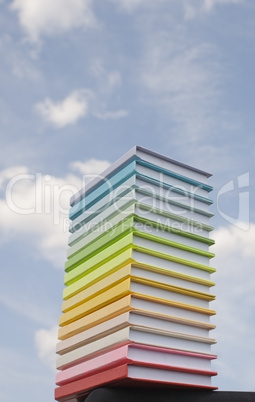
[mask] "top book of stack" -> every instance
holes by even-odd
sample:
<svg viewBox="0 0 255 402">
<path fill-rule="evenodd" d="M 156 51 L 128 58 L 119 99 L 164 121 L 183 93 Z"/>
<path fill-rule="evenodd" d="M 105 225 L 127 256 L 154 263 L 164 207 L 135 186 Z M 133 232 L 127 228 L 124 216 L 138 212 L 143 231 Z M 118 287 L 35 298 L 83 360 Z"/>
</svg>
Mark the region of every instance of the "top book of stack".
<svg viewBox="0 0 255 402">
<path fill-rule="evenodd" d="M 208 198 L 208 194 L 213 188 L 206 183 L 210 174 L 137 146 L 132 149 L 105 171 L 89 183 L 77 194 L 71 198 L 70 219 L 71 219 L 70 230 L 72 234 L 69 241 L 69 245 L 76 243 L 79 238 L 90 230 L 97 223 L 106 221 L 114 217 L 117 213 L 121 213 L 124 218 L 127 206 L 135 203 L 142 210 L 141 214 L 149 217 L 151 213 L 157 214 L 157 221 L 164 223 L 164 218 L 175 227 L 193 232 L 209 238 L 208 233 L 213 229 L 208 223 L 213 214 L 208 210 L 213 201 Z"/>
</svg>

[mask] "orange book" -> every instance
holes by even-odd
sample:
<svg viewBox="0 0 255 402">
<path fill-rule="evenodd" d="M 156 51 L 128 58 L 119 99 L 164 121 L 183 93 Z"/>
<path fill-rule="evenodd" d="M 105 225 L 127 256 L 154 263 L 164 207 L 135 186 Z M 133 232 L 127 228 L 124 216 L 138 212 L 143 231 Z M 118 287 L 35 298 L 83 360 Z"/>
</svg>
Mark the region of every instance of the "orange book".
<svg viewBox="0 0 255 402">
<path fill-rule="evenodd" d="M 166 369 L 165 365 L 152 365 L 150 366 L 139 363 L 135 364 L 124 364 L 95 374 L 67 384 L 59 387 L 55 389 L 55 400 L 62 401 L 69 397 L 74 397 L 78 394 L 81 395 L 85 395 L 94 388 L 105 385 L 128 386 L 126 385 L 138 387 L 141 386 L 147 387 L 152 386 L 172 386 L 175 388 L 184 388 L 217 389 L 217 387 L 213 387 L 208 376 L 194 372 L 179 372 Z"/>
</svg>

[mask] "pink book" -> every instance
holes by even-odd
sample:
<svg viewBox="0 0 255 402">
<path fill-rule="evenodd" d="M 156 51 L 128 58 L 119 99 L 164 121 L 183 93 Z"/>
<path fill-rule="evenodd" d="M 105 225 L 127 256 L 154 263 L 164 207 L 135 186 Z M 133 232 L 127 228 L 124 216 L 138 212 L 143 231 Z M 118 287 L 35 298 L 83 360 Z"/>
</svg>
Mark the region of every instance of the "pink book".
<svg viewBox="0 0 255 402">
<path fill-rule="evenodd" d="M 136 362 L 135 364 L 122 364 L 117 366 L 88 376 L 61 386 L 55 389 L 55 400 L 62 401 L 67 400 L 67 398 L 84 395 L 99 386 L 105 385 L 110 386 L 114 385 L 119 386 L 142 386 L 147 387 L 152 386 L 163 387 L 165 386 L 177 388 L 191 388 L 208 389 L 212 390 L 217 388 L 212 386 L 208 375 L 203 374 L 199 374 L 195 371 L 189 369 L 189 372 L 183 371 L 176 371 L 168 369 L 163 365 L 157 365 L 151 364 L 150 366 Z"/>
<path fill-rule="evenodd" d="M 81 363 L 58 372 L 56 376 L 56 384 L 61 386 L 66 384 L 105 370 L 127 363 L 136 363 L 148 365 L 160 365 L 161 367 L 172 371 L 195 372 L 209 377 L 218 374 L 211 371 L 211 360 L 217 357 L 214 355 L 210 355 L 157 347 L 153 346 L 133 343 L 130 343 L 123 346 L 116 345 L 115 350 L 111 348 L 99 355 L 96 354 L 85 361 Z"/>
</svg>

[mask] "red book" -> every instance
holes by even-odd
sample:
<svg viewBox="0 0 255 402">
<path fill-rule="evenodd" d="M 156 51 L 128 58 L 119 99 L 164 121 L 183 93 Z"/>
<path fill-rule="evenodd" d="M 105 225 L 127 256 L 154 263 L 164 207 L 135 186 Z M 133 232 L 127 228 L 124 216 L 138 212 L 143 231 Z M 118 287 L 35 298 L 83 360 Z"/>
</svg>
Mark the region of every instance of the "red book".
<svg viewBox="0 0 255 402">
<path fill-rule="evenodd" d="M 96 353 L 92 355 L 85 361 L 74 366 L 70 367 L 58 372 L 56 376 L 56 385 L 63 385 L 68 383 L 108 369 L 126 363 L 132 363 L 136 361 L 143 364 L 151 364 L 149 363 L 165 365 L 168 368 L 174 369 L 178 371 L 187 371 L 191 370 L 199 374 L 204 374 L 209 376 L 217 374 L 211 371 L 211 360 L 217 357 L 214 355 L 195 353 L 184 351 L 134 343 L 130 343 L 126 345 L 116 345 L 114 349 L 109 348 L 99 355 Z"/>
<path fill-rule="evenodd" d="M 197 373 L 197 371 L 193 369 L 176 371 L 175 367 L 172 367 L 160 364 L 147 364 L 136 362 L 131 364 L 122 364 L 112 368 L 87 376 L 76 381 L 70 382 L 55 389 L 55 399 L 59 401 L 79 395 L 84 395 L 96 387 L 105 385 L 109 386 L 114 385 L 146 386 L 144 387 L 153 386 L 169 386 L 181 388 L 191 388 L 218 389 L 211 385 L 210 375 L 213 373 Z"/>
</svg>

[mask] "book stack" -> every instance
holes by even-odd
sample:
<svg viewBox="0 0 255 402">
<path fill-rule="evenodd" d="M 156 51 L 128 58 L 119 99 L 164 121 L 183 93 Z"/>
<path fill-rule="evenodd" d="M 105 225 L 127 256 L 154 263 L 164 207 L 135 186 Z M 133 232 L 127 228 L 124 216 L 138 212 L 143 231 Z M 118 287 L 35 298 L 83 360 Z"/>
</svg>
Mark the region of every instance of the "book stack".
<svg viewBox="0 0 255 402">
<path fill-rule="evenodd" d="M 65 267 L 62 313 L 60 317 L 57 350 L 57 368 L 55 398 L 60 401 L 73 401 L 100 386 L 144 386 L 215 389 L 211 383 L 211 376 L 218 374 L 211 370 L 211 360 L 217 357 L 211 353 L 211 347 L 216 341 L 210 337 L 210 331 L 214 328 L 209 319 L 215 312 L 209 306 L 215 297 L 209 290 L 214 284 L 210 277 L 215 270 L 210 264 L 210 259 L 214 256 L 208 249 L 215 242 L 208 236 L 213 229 L 209 222 L 212 215 L 209 209 L 212 202 L 207 195 L 213 188 L 206 183 L 210 174 L 140 147 L 136 146 L 90 183 L 71 199 L 68 258 Z"/>
</svg>

